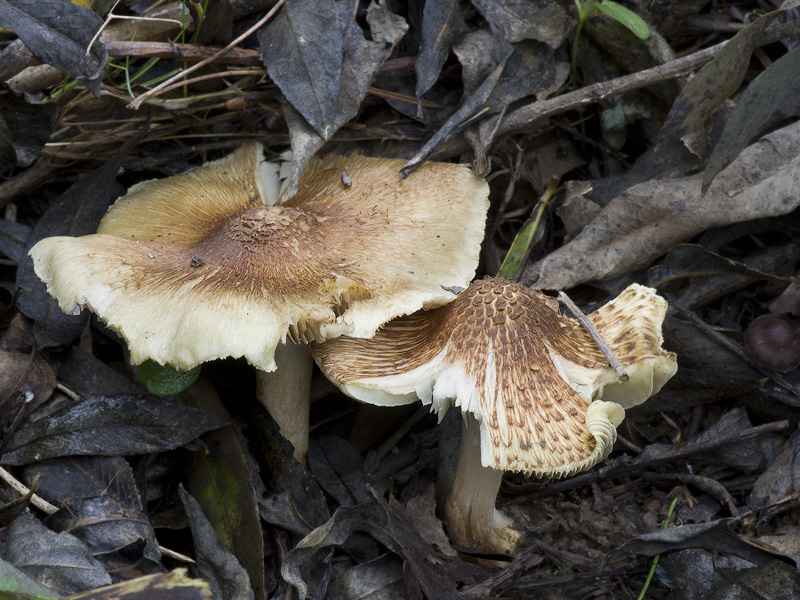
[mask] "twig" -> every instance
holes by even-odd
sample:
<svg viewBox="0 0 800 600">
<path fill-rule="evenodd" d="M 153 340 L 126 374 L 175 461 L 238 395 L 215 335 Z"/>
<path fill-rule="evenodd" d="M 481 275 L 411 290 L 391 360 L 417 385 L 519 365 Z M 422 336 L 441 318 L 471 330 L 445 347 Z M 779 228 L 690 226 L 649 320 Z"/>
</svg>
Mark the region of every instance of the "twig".
<svg viewBox="0 0 800 600">
<path fill-rule="evenodd" d="M 155 96 L 162 92 L 164 88 L 168 87 L 180 79 L 211 62 L 236 46 L 261 27 L 274 16 L 274 15 L 284 4 L 286 0 L 279 0 L 269 12 L 251 27 L 230 43 L 218 52 L 201 61 L 169 79 L 133 100 L 127 107 L 133 109 L 137 109 L 150 98 Z"/>
<path fill-rule="evenodd" d="M 607 81 L 593 84 L 565 94 L 541 101 L 535 101 L 514 110 L 507 114 L 497 132 L 498 136 L 513 133 L 536 125 L 538 121 L 572 110 L 585 108 L 593 103 L 668 80 L 683 76 L 711 61 L 720 50 L 728 41 L 649 69 Z M 800 31 L 800 21 L 793 21 L 768 28 L 757 42 L 761 45 L 772 43 L 784 38 L 798 35 Z M 431 156 L 431 160 L 441 160 L 455 156 L 468 149 L 468 145 L 462 138 L 453 138 L 436 150 Z M 499 117 L 495 116 L 481 123 L 481 127 L 490 130 L 497 126 L 496 121 Z"/>
<path fill-rule="evenodd" d="M 0 466 L 0 479 L 4 481 L 23 496 L 27 495 L 31 490 L 17 479 L 8 471 Z M 58 508 L 34 493 L 31 496 L 31 504 L 46 514 L 51 515 L 58 512 Z M 163 555 L 168 556 L 174 559 L 193 564 L 196 562 L 189 557 L 159 545 L 159 549 Z"/>
<path fill-rule="evenodd" d="M 183 86 L 215 78 L 231 76 L 246 76 L 255 75 L 262 76 L 267 74 L 264 69 L 250 69 L 246 70 L 233 70 L 208 74 L 185 80 L 180 81 L 164 88 L 160 91 L 164 93 Z"/>
<path fill-rule="evenodd" d="M 624 382 L 629 380 L 629 376 L 619 361 L 593 324 L 573 301 L 562 291 L 558 296 L 558 300 L 564 304 L 587 331 L 598 346 L 608 361 L 609 365 L 613 368 L 619 381 Z"/>
<path fill-rule="evenodd" d="M 7 483 L 11 487 L 25 497 L 31 490 L 18 480 L 8 471 L 1 467 L 0 468 L 0 478 Z M 31 504 L 49 515 L 58 511 L 58 508 L 48 502 L 36 494 L 34 493 L 31 498 Z"/>
</svg>

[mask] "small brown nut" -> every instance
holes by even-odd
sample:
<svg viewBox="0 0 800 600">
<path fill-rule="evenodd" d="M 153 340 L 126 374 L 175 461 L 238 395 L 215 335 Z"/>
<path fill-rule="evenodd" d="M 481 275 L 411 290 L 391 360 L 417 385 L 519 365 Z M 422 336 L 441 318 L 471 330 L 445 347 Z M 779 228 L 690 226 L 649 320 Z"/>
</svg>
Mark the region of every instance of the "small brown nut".
<svg viewBox="0 0 800 600">
<path fill-rule="evenodd" d="M 784 372 L 797 368 L 800 363 L 800 329 L 796 322 L 786 317 L 770 314 L 765 314 L 755 319 L 744 332 L 744 345 L 755 362 L 760 366 L 768 370 L 779 372 Z"/>
</svg>

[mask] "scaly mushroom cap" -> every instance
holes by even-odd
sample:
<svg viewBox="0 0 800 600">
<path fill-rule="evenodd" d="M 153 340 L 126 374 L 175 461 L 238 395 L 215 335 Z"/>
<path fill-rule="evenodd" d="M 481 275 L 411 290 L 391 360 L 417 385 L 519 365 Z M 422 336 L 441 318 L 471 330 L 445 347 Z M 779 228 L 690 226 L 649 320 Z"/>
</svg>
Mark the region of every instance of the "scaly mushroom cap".
<svg viewBox="0 0 800 600">
<path fill-rule="evenodd" d="M 589 468 L 609 453 L 626 407 L 638 404 L 657 391 L 677 371 L 675 355 L 663 350 L 660 328 L 667 305 L 652 289 L 635 284 L 589 317 L 630 375 L 630 381 L 621 384 L 594 341 L 575 319 L 559 314 L 556 300 L 506 279 L 490 278 L 472 283 L 454 302 L 437 310 L 421 312 L 390 322 L 370 340 L 340 338 L 311 348 L 321 370 L 347 394 L 366 402 L 389 405 L 413 402 L 418 397 L 441 413 L 452 404 L 474 414 L 481 423 L 481 462 L 485 467 L 558 477 Z"/>
<path fill-rule="evenodd" d="M 177 176 L 136 185 L 108 211 L 96 234 L 79 238 L 56 237 L 42 240 L 31 251 L 36 272 L 65 312 L 74 314 L 88 307 L 127 341 L 134 365 L 148 358 L 185 370 L 215 358 L 243 356 L 260 370 L 274 370 L 274 348 L 288 337 L 297 342 L 322 341 L 345 333 L 357 337 L 371 336 L 387 320 L 425 308 L 437 307 L 455 298 L 441 286 L 465 286 L 475 273 L 488 203 L 488 184 L 462 165 L 429 163 L 405 181 L 396 176 L 404 160 L 330 156 L 312 161 L 302 176 L 298 193 L 283 205 L 265 206 L 265 198 L 276 195 L 259 143 L 248 143 L 228 157 Z M 353 182 L 348 189 L 341 181 L 345 171 Z"/>
</svg>

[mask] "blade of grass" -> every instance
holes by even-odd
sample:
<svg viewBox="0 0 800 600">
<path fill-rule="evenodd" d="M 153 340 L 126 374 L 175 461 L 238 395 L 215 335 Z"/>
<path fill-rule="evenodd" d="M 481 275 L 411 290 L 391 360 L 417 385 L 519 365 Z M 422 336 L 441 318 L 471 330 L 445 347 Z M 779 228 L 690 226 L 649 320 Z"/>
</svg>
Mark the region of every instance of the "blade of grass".
<svg viewBox="0 0 800 600">
<path fill-rule="evenodd" d="M 559 178 L 554 177 L 552 182 L 545 191 L 534 210 L 534 214 L 527 220 L 516 236 L 501 266 L 498 276 L 510 279 L 518 280 L 527 261 L 544 211 L 555 191 L 559 182 Z"/>
<path fill-rule="evenodd" d="M 654 558 L 646 580 L 642 590 L 639 595 L 637 600 L 643 600 L 650 583 L 654 575 L 660 555 L 659 553 Z M 668 528 L 671 516 L 677 503 L 677 497 L 672 501 L 665 520 L 662 527 L 664 529 Z"/>
</svg>

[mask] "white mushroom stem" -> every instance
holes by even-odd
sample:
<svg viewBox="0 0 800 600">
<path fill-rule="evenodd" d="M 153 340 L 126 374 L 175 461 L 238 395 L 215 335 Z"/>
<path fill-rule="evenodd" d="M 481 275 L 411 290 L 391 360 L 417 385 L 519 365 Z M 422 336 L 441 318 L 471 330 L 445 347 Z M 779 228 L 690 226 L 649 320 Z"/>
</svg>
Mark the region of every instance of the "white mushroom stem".
<svg viewBox="0 0 800 600">
<path fill-rule="evenodd" d="M 513 521 L 494 507 L 501 482 L 503 472 L 481 466 L 480 431 L 480 422 L 470 413 L 463 413 L 462 435 L 459 459 L 456 473 L 446 506 L 446 523 L 451 540 L 457 545 L 475 548 L 481 548 L 502 553 L 512 553 L 521 535 L 513 526 Z"/>
<path fill-rule="evenodd" d="M 280 432 L 294 446 L 294 458 L 306 465 L 309 433 L 309 406 L 312 365 L 312 360 L 309 348 L 306 344 L 287 343 L 278 345 L 275 354 L 277 370 L 272 372 L 258 371 L 256 375 L 257 387 L 256 392 L 259 402 L 266 407 L 279 426 Z"/>
</svg>

